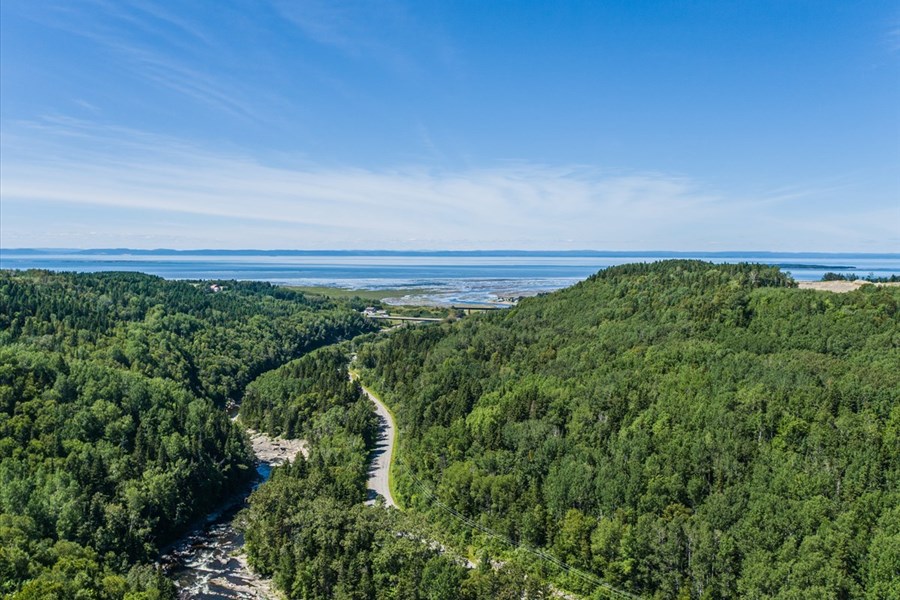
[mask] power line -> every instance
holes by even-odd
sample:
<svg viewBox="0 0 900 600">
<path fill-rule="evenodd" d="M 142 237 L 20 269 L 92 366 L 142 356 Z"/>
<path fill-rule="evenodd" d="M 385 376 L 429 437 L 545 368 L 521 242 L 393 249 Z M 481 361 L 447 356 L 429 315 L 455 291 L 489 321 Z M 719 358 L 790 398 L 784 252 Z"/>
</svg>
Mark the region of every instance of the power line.
<svg viewBox="0 0 900 600">
<path fill-rule="evenodd" d="M 571 566 L 560 559 L 544 551 L 524 545 L 471 519 L 445 503 L 418 478 L 407 465 L 402 464 L 406 473 L 410 478 L 415 486 L 422 492 L 439 508 L 470 527 L 515 548 L 523 550 L 554 565 L 569 574 L 604 591 L 610 598 L 624 598 L 630 600 L 640 600 L 639 596 L 616 588 L 593 575 Z M 401 465 L 401 461 L 398 456 L 395 460 L 395 465 Z"/>
<path fill-rule="evenodd" d="M 395 465 L 402 466 L 414 485 L 426 495 L 439 508 L 470 527 L 517 549 L 523 550 L 555 566 L 606 593 L 610 598 L 634 600 L 640 600 L 639 596 L 616 588 L 593 575 L 571 566 L 560 559 L 544 551 L 521 544 L 510 538 L 472 520 L 439 499 L 415 474 L 410 467 L 404 464 L 395 452 L 392 459 Z M 375 400 L 375 396 L 369 392 L 370 397 Z M 351 370 L 349 378 L 353 379 L 353 374 Z"/>
</svg>

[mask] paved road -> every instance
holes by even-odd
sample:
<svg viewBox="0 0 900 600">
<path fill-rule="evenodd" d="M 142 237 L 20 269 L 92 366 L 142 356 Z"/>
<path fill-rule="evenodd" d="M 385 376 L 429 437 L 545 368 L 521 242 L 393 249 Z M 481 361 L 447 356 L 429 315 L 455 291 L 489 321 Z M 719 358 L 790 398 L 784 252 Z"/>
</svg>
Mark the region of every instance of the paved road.
<svg viewBox="0 0 900 600">
<path fill-rule="evenodd" d="M 387 408 L 370 390 L 363 386 L 363 390 L 375 406 L 380 423 L 378 440 L 376 446 L 371 455 L 371 461 L 369 469 L 369 478 L 367 484 L 367 504 L 373 505 L 378 495 L 383 496 L 386 506 L 397 508 L 389 487 L 389 468 L 393 453 L 396 436 L 396 426 Z M 356 379 L 355 374 L 351 373 L 351 378 Z"/>
<path fill-rule="evenodd" d="M 396 426 L 386 406 L 366 387 L 362 386 L 364 392 L 374 404 L 380 421 L 379 438 L 375 448 L 372 453 L 372 460 L 370 464 L 367 486 L 368 496 L 365 504 L 374 505 L 378 495 L 385 497 L 385 506 L 397 508 L 389 488 L 389 468 L 396 438 Z M 551 585 L 551 592 L 554 597 L 561 598 L 565 600 L 574 600 L 578 597 Z M 639 598 L 626 592 L 621 592 L 604 584 L 600 585 L 614 597 L 633 598 Z M 462 556 L 463 563 L 468 569 L 476 568 L 476 564 Z M 443 553 L 447 553 L 447 548 L 435 541 L 430 541 Z M 501 568 L 505 563 L 493 561 L 493 568 Z M 350 378 L 354 380 L 358 379 L 355 373 L 350 372 Z"/>
</svg>

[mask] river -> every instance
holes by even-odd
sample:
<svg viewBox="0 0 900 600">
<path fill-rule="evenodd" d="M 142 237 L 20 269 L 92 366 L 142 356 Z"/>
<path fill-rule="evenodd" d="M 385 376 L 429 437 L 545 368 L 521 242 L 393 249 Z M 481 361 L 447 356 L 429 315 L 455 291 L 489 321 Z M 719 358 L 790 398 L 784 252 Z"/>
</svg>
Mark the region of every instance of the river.
<svg viewBox="0 0 900 600">
<path fill-rule="evenodd" d="M 174 580 L 181 599 L 209 600 L 230 599 L 265 600 L 281 597 L 269 580 L 259 577 L 247 566 L 246 557 L 242 552 L 243 535 L 233 528 L 232 522 L 239 511 L 246 506 L 247 499 L 252 491 L 269 478 L 273 467 L 295 457 L 298 452 L 307 453 L 306 443 L 302 440 L 285 440 L 248 430 L 257 460 L 257 479 L 245 492 L 225 501 L 221 508 L 207 517 L 205 521 L 168 550 L 161 559 L 169 576 Z"/>
</svg>

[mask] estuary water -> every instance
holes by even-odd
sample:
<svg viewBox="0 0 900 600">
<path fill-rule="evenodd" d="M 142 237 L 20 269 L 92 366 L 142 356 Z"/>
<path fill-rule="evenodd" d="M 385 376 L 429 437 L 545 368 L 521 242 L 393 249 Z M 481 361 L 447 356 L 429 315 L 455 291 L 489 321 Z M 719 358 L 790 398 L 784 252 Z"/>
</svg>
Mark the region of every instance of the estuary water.
<svg viewBox="0 0 900 600">
<path fill-rule="evenodd" d="M 900 253 L 865 254 L 741 252 L 693 253 L 580 251 L 576 252 L 472 251 L 401 252 L 381 251 L 234 251 L 212 250 L 184 251 L 162 250 L 28 250 L 0 249 L 0 269 L 41 269 L 78 272 L 125 271 L 142 272 L 172 279 L 261 280 L 283 285 L 330 286 L 348 289 L 397 290 L 395 302 L 424 301 L 443 303 L 501 303 L 504 298 L 533 295 L 566 287 L 610 266 L 635 262 L 649 262 L 674 258 L 698 259 L 718 263 L 756 262 L 779 266 L 799 281 L 818 281 L 828 271 L 856 277 L 900 275 Z"/>
</svg>

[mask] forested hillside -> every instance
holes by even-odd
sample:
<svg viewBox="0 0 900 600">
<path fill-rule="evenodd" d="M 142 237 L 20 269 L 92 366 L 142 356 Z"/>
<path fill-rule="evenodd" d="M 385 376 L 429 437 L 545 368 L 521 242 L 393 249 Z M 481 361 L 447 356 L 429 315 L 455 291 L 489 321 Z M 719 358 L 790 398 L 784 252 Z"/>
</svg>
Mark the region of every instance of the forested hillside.
<svg viewBox="0 0 900 600">
<path fill-rule="evenodd" d="M 326 422 L 340 418 L 348 421 L 348 428 L 363 439 L 365 448 L 374 444 L 377 427 L 377 422 L 371 404 L 362 392 L 359 384 L 350 381 L 347 369 L 348 355 L 345 349 L 335 346 L 316 351 L 261 375 L 248 386 L 241 403 L 240 414 L 243 423 L 274 436 L 290 438 L 304 438 L 315 441 L 322 429 L 320 417 Z"/>
<path fill-rule="evenodd" d="M 152 559 L 157 549 L 252 475 L 252 458 L 244 436 L 223 411 L 226 401 L 240 399 L 246 385 L 259 374 L 315 348 L 371 329 L 351 307 L 258 283 L 223 282 L 216 292 L 207 284 L 168 281 L 144 275 L 120 273 L 82 275 L 0 271 L 0 593 L 19 598 L 116 598 L 171 597 L 172 585 L 149 567 L 134 566 Z"/>
<path fill-rule="evenodd" d="M 272 477 L 250 496 L 250 508 L 240 516 L 250 563 L 263 574 L 270 576 L 288 598 L 312 600 L 346 599 L 449 600 L 528 600 L 548 597 L 545 584 L 513 563 L 493 571 L 486 560 L 482 569 L 468 570 L 461 558 L 439 548 L 435 531 L 420 515 L 389 510 L 379 506 L 365 506 L 368 450 L 374 440 L 377 424 L 371 402 L 347 375 L 347 354 L 334 347 L 314 352 L 262 376 L 249 386 L 241 408 L 241 420 L 271 432 L 301 434 L 310 440 L 310 458 L 299 456 L 294 463 L 274 469 Z"/>
<path fill-rule="evenodd" d="M 405 329 L 359 352 L 366 380 L 380 388 L 398 418 L 401 466 L 396 475 L 404 503 L 426 513 L 465 545 L 480 537 L 422 490 L 433 490 L 444 505 L 527 547 L 545 549 L 567 563 L 632 593 L 662 598 L 899 598 L 900 589 L 900 290 L 867 286 L 848 295 L 799 290 L 778 269 L 757 265 L 716 265 L 688 260 L 612 267 L 565 291 L 522 301 L 516 309 L 467 318 L 456 323 Z M 571 577 L 565 587 L 591 591 Z"/>
</svg>

